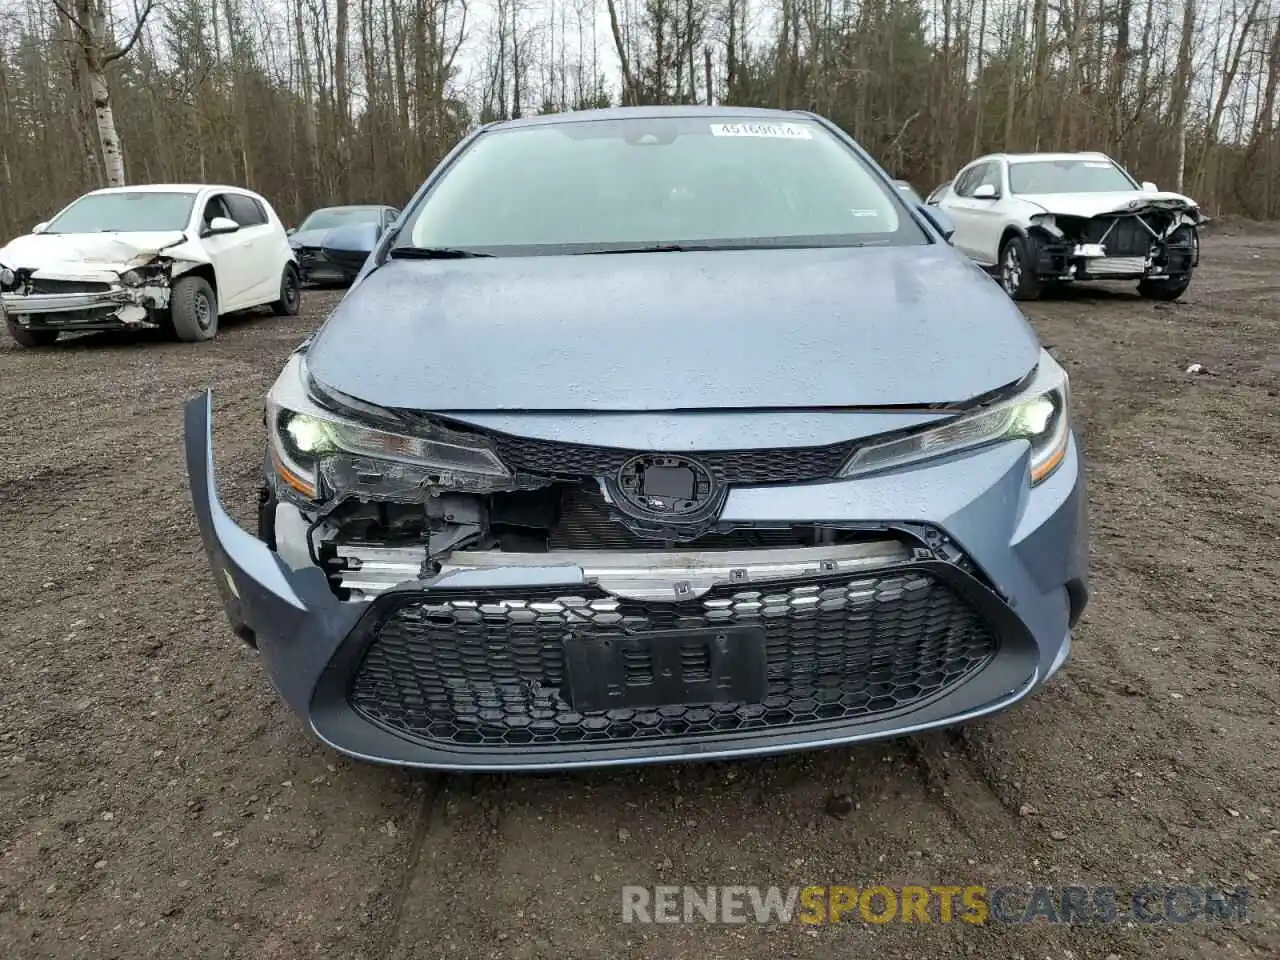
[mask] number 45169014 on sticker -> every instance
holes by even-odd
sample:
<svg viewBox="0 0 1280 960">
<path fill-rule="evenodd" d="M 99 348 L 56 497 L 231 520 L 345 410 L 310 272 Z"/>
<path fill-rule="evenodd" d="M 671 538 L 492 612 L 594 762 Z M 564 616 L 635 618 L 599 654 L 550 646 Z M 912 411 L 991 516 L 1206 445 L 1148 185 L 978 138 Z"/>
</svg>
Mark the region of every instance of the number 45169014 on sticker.
<svg viewBox="0 0 1280 960">
<path fill-rule="evenodd" d="M 710 125 L 712 136 L 731 137 L 757 137 L 787 139 L 801 139 L 808 140 L 812 138 L 811 132 L 805 126 L 787 124 L 747 123 L 719 123 Z"/>
</svg>

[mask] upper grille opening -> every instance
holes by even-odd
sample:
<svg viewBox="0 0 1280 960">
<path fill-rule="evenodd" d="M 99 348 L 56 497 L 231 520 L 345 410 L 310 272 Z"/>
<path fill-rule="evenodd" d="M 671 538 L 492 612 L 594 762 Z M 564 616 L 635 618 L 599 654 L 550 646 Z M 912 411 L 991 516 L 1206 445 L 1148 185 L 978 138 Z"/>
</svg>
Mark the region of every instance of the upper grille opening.
<svg viewBox="0 0 1280 960">
<path fill-rule="evenodd" d="M 32 278 L 29 291 L 34 294 L 52 294 L 95 293 L 110 291 L 110 284 L 105 282 L 51 279 L 45 278 Z"/>
<path fill-rule="evenodd" d="M 856 448 L 853 440 L 827 446 L 705 452 L 688 454 L 706 466 L 719 482 L 726 484 L 761 484 L 805 482 L 832 478 Z M 513 470 L 555 477 L 588 478 L 613 476 L 631 458 L 650 451 L 616 449 L 494 434 L 491 438 L 499 457 Z"/>
</svg>

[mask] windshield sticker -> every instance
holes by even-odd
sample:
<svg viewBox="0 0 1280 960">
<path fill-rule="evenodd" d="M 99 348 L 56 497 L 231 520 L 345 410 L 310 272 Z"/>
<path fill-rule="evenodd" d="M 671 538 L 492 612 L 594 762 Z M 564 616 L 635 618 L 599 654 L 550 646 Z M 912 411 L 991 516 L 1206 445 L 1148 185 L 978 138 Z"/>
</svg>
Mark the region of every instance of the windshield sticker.
<svg viewBox="0 0 1280 960">
<path fill-rule="evenodd" d="M 879 213 L 877 210 L 873 209 L 852 208 L 849 212 L 854 218 L 879 218 Z"/>
<path fill-rule="evenodd" d="M 713 136 L 724 137 L 753 137 L 808 140 L 813 138 L 810 130 L 804 126 L 791 124 L 757 123 L 715 123 L 710 125 L 710 131 Z"/>
<path fill-rule="evenodd" d="M 1103 161 L 1085 161 L 1084 166 L 1091 168 L 1110 169 L 1111 165 L 1110 163 Z"/>
</svg>

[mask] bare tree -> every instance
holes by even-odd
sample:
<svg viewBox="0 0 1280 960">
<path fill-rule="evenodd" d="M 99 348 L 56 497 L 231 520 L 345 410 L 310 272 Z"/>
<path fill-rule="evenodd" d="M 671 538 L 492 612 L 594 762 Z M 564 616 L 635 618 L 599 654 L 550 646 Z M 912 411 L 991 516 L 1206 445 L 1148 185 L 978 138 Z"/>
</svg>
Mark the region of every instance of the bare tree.
<svg viewBox="0 0 1280 960">
<path fill-rule="evenodd" d="M 138 41 L 156 0 L 146 0 L 146 5 L 137 15 L 135 25 L 129 38 L 123 46 L 117 47 L 109 29 L 105 0 L 71 0 L 71 7 L 62 0 L 52 0 L 58 12 L 72 28 L 74 41 L 79 56 L 77 61 L 78 81 L 84 84 L 93 109 L 106 181 L 109 186 L 125 185 L 125 164 L 122 145 L 117 131 L 106 70 L 110 64 L 128 55 Z"/>
<path fill-rule="evenodd" d="M 267 194 L 288 218 L 319 204 L 379 200 L 401 204 L 440 159 L 476 123 L 525 113 L 624 104 L 710 101 L 816 109 L 847 130 L 898 174 L 927 190 L 979 152 L 1009 149 L 1104 149 L 1141 177 L 1191 191 L 1211 214 L 1237 212 L 1260 218 L 1280 217 L 1280 6 L 1273 0 L 721 0 L 492 0 L 484 23 L 470 29 L 466 0 L 167 0 L 139 0 L 124 22 L 112 21 L 112 0 L 5 0 L 0 37 L 0 229 L 26 229 L 90 186 L 132 178 L 237 181 Z M 463 60 L 473 64 L 471 77 L 458 75 Z"/>
</svg>

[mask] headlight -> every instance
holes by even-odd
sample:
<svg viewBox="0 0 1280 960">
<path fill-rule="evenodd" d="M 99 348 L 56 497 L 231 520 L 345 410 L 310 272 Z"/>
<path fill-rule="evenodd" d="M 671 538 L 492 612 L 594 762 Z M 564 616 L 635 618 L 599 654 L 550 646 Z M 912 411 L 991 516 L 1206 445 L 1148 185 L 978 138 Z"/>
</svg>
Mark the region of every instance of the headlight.
<svg viewBox="0 0 1280 960">
<path fill-rule="evenodd" d="M 437 426 L 429 426 L 414 435 L 403 435 L 349 422 L 310 401 L 301 385 L 302 359 L 292 359 L 268 399 L 267 414 L 272 460 L 279 477 L 289 488 L 307 500 L 318 500 L 340 488 L 355 487 L 372 477 L 411 492 L 429 484 L 479 492 L 508 483 L 512 474 L 482 440 Z"/>
<path fill-rule="evenodd" d="M 1033 215 L 1030 219 L 1031 224 L 1040 228 L 1056 239 L 1062 239 L 1065 235 L 1056 222 L 1056 217 L 1052 214 L 1045 213 Z"/>
<path fill-rule="evenodd" d="M 120 280 L 123 285 L 135 288 L 150 284 L 156 284 L 167 285 L 167 273 L 164 267 L 153 265 L 123 271 L 120 275 Z"/>
<path fill-rule="evenodd" d="M 892 440 L 860 448 L 841 470 L 841 477 L 859 476 L 1008 440 L 1026 440 L 1031 444 L 1030 481 L 1033 486 L 1048 477 L 1064 459 L 1070 431 L 1069 416 L 1069 385 L 1066 371 L 1043 350 L 1033 381 L 1017 396 L 995 405 L 962 415 L 944 424 Z"/>
<path fill-rule="evenodd" d="M 12 269 L 5 267 L 0 267 L 0 288 L 7 290 L 13 287 L 16 283 L 17 278 L 15 273 Z"/>
</svg>

